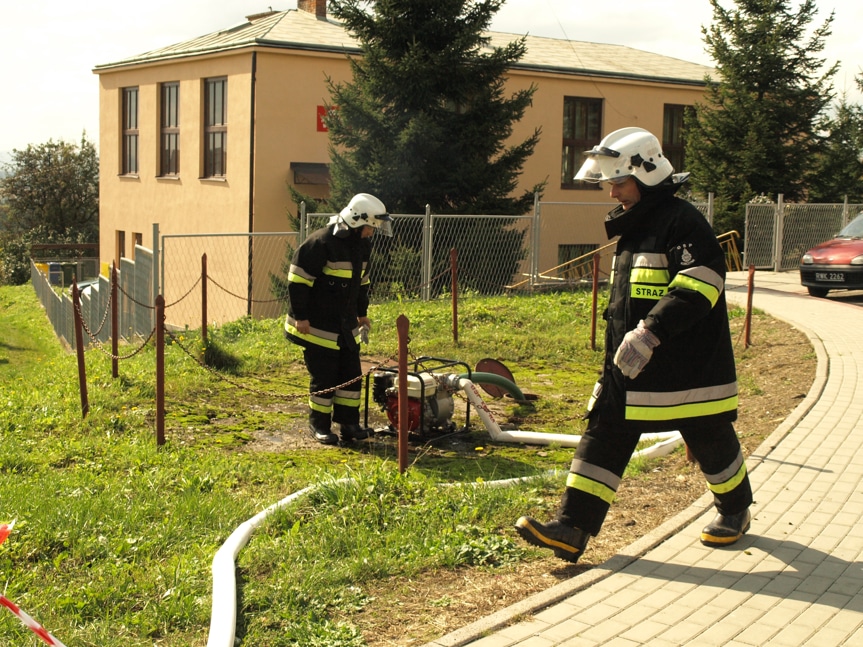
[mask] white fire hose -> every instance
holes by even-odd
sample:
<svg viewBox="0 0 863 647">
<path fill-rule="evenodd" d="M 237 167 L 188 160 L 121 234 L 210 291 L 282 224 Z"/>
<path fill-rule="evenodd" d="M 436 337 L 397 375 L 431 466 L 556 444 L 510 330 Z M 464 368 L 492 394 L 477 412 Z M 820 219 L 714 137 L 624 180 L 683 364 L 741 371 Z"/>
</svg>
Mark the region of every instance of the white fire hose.
<svg viewBox="0 0 863 647">
<path fill-rule="evenodd" d="M 484 402 L 475 384 L 468 379 L 458 376 L 450 375 L 443 378 L 445 385 L 452 390 L 462 390 L 474 406 L 494 442 L 515 442 L 527 444 L 544 445 L 556 444 L 565 447 L 576 447 L 581 439 L 581 435 L 533 432 L 517 430 L 507 431 L 501 430 L 487 406 Z M 653 458 L 665 456 L 684 443 L 679 431 L 671 431 L 662 433 L 646 433 L 642 435 L 642 440 L 647 442 L 656 441 L 652 445 L 634 453 L 632 457 Z"/>
<path fill-rule="evenodd" d="M 213 584 L 211 616 L 207 647 L 234 647 L 235 641 L 237 605 L 236 588 L 236 557 L 249 540 L 253 531 L 257 529 L 270 514 L 313 490 L 317 486 L 308 486 L 275 503 L 242 524 L 234 530 L 215 555 L 212 564 Z M 455 375 L 443 377 L 451 390 L 463 390 L 476 409 L 493 441 L 545 445 L 555 444 L 566 447 L 575 447 L 581 439 L 581 435 L 544 433 L 523 431 L 502 431 L 482 399 L 476 386 L 468 379 Z M 633 457 L 655 458 L 666 455 L 684 442 L 678 431 L 665 433 L 643 434 L 642 439 L 646 441 L 656 440 L 656 444 L 633 453 Z M 507 486 L 538 477 L 522 477 L 482 483 L 485 486 Z M 351 479 L 343 479 L 338 482 L 347 482 Z M 547 477 L 547 473 L 538 476 Z"/>
</svg>

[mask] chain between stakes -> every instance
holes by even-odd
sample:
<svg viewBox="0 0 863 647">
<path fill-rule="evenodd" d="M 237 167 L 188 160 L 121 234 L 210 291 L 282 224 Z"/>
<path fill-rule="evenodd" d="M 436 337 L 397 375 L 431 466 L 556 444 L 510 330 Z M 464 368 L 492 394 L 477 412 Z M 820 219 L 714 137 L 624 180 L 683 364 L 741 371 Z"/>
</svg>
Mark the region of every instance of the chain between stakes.
<svg viewBox="0 0 863 647">
<path fill-rule="evenodd" d="M 282 393 L 270 392 L 257 389 L 240 383 L 222 374 L 205 364 L 180 342 L 180 340 L 170 331 L 165 329 L 166 334 L 171 338 L 173 342 L 195 362 L 201 367 L 215 377 L 236 387 L 254 393 L 268 397 L 299 399 L 317 395 L 324 395 L 343 388 L 363 379 L 375 371 L 386 367 L 393 361 L 395 356 L 393 356 L 371 368 L 365 373 L 351 380 L 332 388 L 315 392 L 304 393 L 299 395 L 293 396 Z"/>
<path fill-rule="evenodd" d="M 176 305 L 188 297 L 201 281 L 201 277 L 198 277 L 197 279 L 189 289 L 183 296 L 171 303 L 164 306 L 166 308 Z M 155 309 L 155 305 L 146 304 L 138 301 L 130 295 L 118 284 L 117 287 L 128 299 L 138 306 L 150 309 Z"/>
<path fill-rule="evenodd" d="M 135 304 L 141 307 L 149 309 L 155 309 L 155 305 L 146 304 L 138 301 L 124 290 L 122 286 L 118 282 L 117 288 L 123 295 Z"/>
<path fill-rule="evenodd" d="M 75 306 L 83 328 L 93 345 L 102 353 L 112 359 L 121 360 L 125 360 L 130 359 L 141 352 L 146 346 L 152 338 L 155 333 L 154 327 L 145 341 L 136 349 L 129 354 L 124 356 L 115 356 L 112 352 L 106 351 L 101 341 L 98 340 L 96 336 L 98 332 L 94 334 L 89 329 L 84 318 L 79 306 Z"/>
<path fill-rule="evenodd" d="M 108 314 L 111 308 L 113 295 L 109 293 L 109 295 L 106 303 L 106 307 L 99 327 L 96 331 L 92 333 L 92 336 L 97 336 L 102 330 L 107 319 Z M 83 323 L 84 320 L 83 315 L 79 310 L 79 314 Z"/>
<path fill-rule="evenodd" d="M 248 298 L 241 295 L 236 294 L 221 285 L 211 277 L 208 274 L 207 277 L 208 281 L 212 283 L 219 288 L 229 295 L 241 300 L 245 300 Z M 285 300 L 283 296 L 279 298 L 272 299 L 266 300 L 261 300 L 251 299 L 252 302 L 257 303 L 267 303 L 280 302 Z"/>
<path fill-rule="evenodd" d="M 195 282 L 183 296 L 171 303 L 164 306 L 166 309 L 175 305 L 179 303 L 189 296 L 194 289 L 201 281 L 201 277 L 199 277 Z"/>
</svg>

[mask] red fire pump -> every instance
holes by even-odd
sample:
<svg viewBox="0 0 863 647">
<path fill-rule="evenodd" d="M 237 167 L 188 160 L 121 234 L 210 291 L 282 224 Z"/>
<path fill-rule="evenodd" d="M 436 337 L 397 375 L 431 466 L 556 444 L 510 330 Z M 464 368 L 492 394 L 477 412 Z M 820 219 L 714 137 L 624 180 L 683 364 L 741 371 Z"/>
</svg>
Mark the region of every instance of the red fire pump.
<svg viewBox="0 0 863 647">
<path fill-rule="evenodd" d="M 407 380 L 408 432 L 423 435 L 434 433 L 450 433 L 456 430 L 452 419 L 454 411 L 453 391 L 446 384 L 442 374 L 430 371 L 408 372 Z M 399 407 L 398 374 L 396 370 L 380 369 L 372 375 L 373 382 L 372 395 L 373 400 L 386 414 L 392 431 L 398 431 L 400 415 Z M 432 358 L 421 358 L 417 361 L 426 364 L 432 359 L 439 364 L 435 370 L 461 363 L 447 360 L 436 360 Z M 466 371 L 470 374 L 470 369 L 465 364 Z M 368 386 L 366 390 L 367 398 L 369 393 Z"/>
</svg>

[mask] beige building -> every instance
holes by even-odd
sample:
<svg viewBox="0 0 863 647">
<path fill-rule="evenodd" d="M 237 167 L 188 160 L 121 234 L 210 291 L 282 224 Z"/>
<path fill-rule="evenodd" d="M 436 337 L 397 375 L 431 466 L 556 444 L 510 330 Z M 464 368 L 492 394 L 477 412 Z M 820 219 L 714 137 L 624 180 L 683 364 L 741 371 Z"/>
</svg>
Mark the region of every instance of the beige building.
<svg viewBox="0 0 863 647">
<path fill-rule="evenodd" d="M 351 78 L 346 56 L 359 54 L 357 45 L 341 26 L 326 16 L 326 0 L 298 0 L 298 9 L 248 16 L 235 27 L 94 68 L 100 83 L 100 255 L 103 265 L 133 255 L 136 242 L 151 248 L 153 223 L 159 223 L 161 234 L 288 231 L 287 211 L 295 209 L 287 187 L 289 183 L 307 195 L 326 196 L 328 179 L 328 135 L 321 116 L 329 98 L 326 76 L 338 82 Z M 543 202 L 610 202 L 605 191 L 572 182 L 585 150 L 598 142 L 604 134 L 624 126 L 641 126 L 659 135 L 677 167 L 683 153 L 680 138 L 683 107 L 701 100 L 711 68 L 627 47 L 528 36 L 526 56 L 509 73 L 507 93 L 537 85 L 533 105 L 514 129 L 512 142 L 520 142 L 541 126 L 542 137 L 521 175 L 522 190 L 547 179 Z M 606 242 L 600 218 L 591 227 L 572 228 L 563 217 L 545 221 L 539 269 L 555 266 L 565 249 Z M 521 35 L 490 32 L 491 45 L 505 45 Z"/>
</svg>

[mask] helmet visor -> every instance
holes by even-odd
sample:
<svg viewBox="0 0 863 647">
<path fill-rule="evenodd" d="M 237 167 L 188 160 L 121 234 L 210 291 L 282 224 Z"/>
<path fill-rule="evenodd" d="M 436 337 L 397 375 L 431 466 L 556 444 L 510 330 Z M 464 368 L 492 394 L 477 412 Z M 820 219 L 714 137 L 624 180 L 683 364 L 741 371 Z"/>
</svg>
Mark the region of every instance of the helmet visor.
<svg viewBox="0 0 863 647">
<path fill-rule="evenodd" d="M 600 166 L 596 157 L 588 157 L 574 176 L 575 181 L 584 181 L 594 183 L 598 183 L 604 180 L 601 166 Z"/>
<path fill-rule="evenodd" d="M 601 156 L 596 157 L 590 156 L 583 164 L 574 177 L 575 180 L 595 183 L 606 182 L 618 183 L 623 181 L 633 173 L 623 167 L 617 159 Z"/>
<path fill-rule="evenodd" d="M 393 234 L 392 229 L 392 221 L 389 215 L 386 214 L 382 216 L 375 216 L 370 223 L 372 227 L 374 227 L 378 233 L 391 238 Z"/>
</svg>

